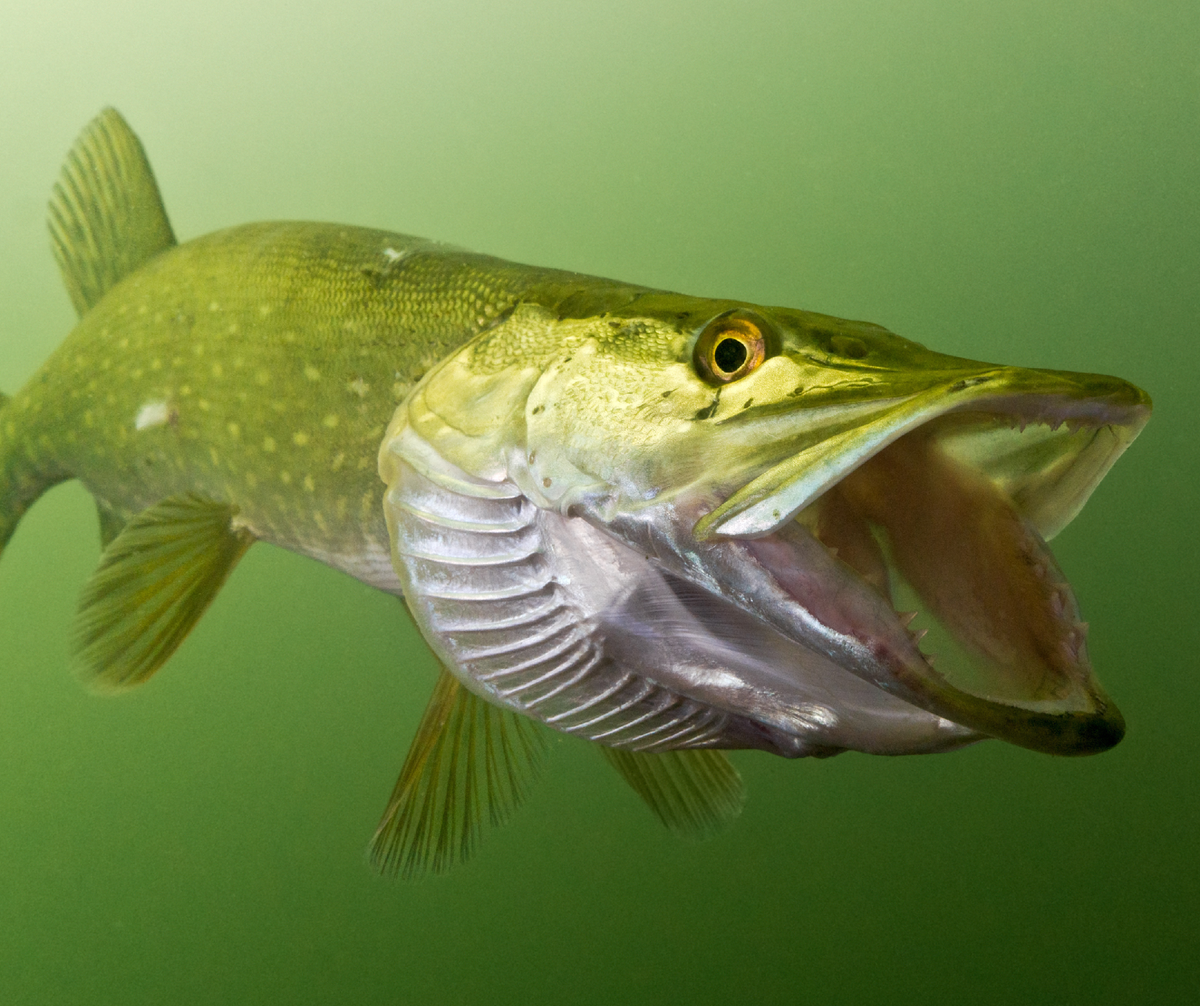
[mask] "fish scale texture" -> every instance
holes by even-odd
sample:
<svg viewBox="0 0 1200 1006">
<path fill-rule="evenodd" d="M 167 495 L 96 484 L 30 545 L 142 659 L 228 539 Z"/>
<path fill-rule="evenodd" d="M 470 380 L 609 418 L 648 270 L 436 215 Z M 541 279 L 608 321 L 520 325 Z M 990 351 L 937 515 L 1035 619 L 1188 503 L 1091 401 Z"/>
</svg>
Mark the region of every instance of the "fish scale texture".
<svg viewBox="0 0 1200 1006">
<path fill-rule="evenodd" d="M 365 554 L 386 556 L 387 544 L 375 458 L 387 421 L 418 379 L 457 347 L 507 315 L 520 295 L 540 296 L 561 275 L 573 289 L 580 277 L 525 269 L 382 231 L 323 224 L 266 223 L 224 230 L 168 250 L 109 290 L 14 400 L 0 429 L 0 458 L 15 457 L 11 478 L 29 482 L 31 498 L 47 484 L 76 476 L 122 520 L 169 494 L 192 491 L 232 502 L 258 537 L 344 565 Z"/>
</svg>

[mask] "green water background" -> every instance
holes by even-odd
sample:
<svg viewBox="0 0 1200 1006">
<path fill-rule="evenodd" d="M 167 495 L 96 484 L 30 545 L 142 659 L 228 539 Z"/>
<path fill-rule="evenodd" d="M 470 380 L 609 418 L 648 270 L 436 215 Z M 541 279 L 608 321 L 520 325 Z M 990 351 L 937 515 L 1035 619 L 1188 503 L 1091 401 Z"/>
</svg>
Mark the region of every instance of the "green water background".
<svg viewBox="0 0 1200 1006">
<path fill-rule="evenodd" d="M 387 598 L 319 565 L 265 547 L 254 549 L 170 667 L 137 694 L 111 701 L 88 696 L 69 675 L 65 635 L 78 590 L 99 554 L 91 503 L 76 485 L 55 489 L 29 515 L 0 563 L 0 1003 L 74 1004 L 311 1003 L 1185 1003 L 1200 989 L 1200 676 L 1197 672 L 1198 384 L 1200 373 L 1200 6 L 1193 0 L 950 0 L 698 3 L 388 2 L 1 2 L 0 7 L 0 388 L 16 390 L 73 322 L 48 249 L 43 206 L 67 146 L 102 104 L 119 106 L 145 141 L 180 238 L 250 220 L 306 217 L 393 228 L 520 260 L 701 294 L 796 306 L 879 322 L 942 351 L 1015 364 L 1117 373 L 1152 392 L 1156 417 L 1056 546 L 1092 625 L 1091 656 L 1131 725 L 1124 744 L 1102 757 L 1064 761 L 991 742 L 951 755 L 886 760 L 857 755 L 795 763 L 742 754 L 751 801 L 732 832 L 701 845 L 667 835 L 589 749 L 556 741 L 546 777 L 511 826 L 489 837 L 473 865 L 413 886 L 373 877 L 363 854 L 432 683 L 432 662 Z"/>
</svg>

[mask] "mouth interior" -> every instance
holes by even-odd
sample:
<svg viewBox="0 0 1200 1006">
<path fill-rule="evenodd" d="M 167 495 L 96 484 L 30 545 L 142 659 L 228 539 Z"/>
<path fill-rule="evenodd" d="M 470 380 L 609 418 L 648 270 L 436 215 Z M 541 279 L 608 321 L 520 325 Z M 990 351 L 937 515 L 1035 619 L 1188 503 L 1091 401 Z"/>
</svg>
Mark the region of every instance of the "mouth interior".
<svg viewBox="0 0 1200 1006">
<path fill-rule="evenodd" d="M 1041 535 L 1017 507 L 1004 480 L 991 477 L 954 450 L 964 426 L 973 422 L 994 438 L 1009 421 L 961 414 L 936 420 L 900 438 L 845 477 L 798 516 L 820 542 L 871 589 L 885 597 L 918 643 L 928 663 L 957 690 L 1007 705 L 1054 712 L 1088 711 L 1097 697 L 1086 650 L 1086 624 L 1081 621 L 1075 596 Z"/>
</svg>

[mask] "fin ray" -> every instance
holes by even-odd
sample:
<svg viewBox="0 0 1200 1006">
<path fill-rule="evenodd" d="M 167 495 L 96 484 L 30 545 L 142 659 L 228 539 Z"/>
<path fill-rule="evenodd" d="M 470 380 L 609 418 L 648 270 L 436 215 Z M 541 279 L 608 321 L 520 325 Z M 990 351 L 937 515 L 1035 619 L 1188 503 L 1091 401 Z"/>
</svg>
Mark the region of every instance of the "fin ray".
<svg viewBox="0 0 1200 1006">
<path fill-rule="evenodd" d="M 134 517 L 107 545 L 98 567 L 82 592 L 73 631 L 74 649 L 84 677 L 99 691 L 121 691 L 147 680 L 166 661 L 188 635 L 254 539 L 248 531 L 234 526 L 235 507 L 190 494 L 167 498 Z"/>
<path fill-rule="evenodd" d="M 106 108 L 83 130 L 67 156 L 50 201 L 48 219 L 54 253 L 70 297 L 80 317 L 99 300 L 106 291 L 157 253 L 176 244 L 154 176 L 141 143 L 122 117 L 113 108 Z"/>
<path fill-rule="evenodd" d="M 443 668 L 409 750 L 389 803 L 372 839 L 369 856 L 377 871 L 410 879 L 426 873 L 439 873 L 471 857 L 485 824 L 502 825 L 523 800 L 540 764 L 546 741 L 534 722 L 488 703 L 463 687 L 454 676 Z"/>
<path fill-rule="evenodd" d="M 744 787 L 740 775 L 723 752 L 709 749 L 687 749 L 657 753 L 639 752 L 601 746 L 601 753 L 667 828 L 683 837 L 704 838 L 723 830 L 739 815 L 745 800 Z"/>
</svg>

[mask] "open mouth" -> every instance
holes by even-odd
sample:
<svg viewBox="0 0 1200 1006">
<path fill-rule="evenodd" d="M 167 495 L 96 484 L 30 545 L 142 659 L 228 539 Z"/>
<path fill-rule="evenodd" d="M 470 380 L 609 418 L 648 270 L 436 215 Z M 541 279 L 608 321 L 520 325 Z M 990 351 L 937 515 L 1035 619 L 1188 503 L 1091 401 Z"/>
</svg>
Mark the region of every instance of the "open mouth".
<svg viewBox="0 0 1200 1006">
<path fill-rule="evenodd" d="M 1141 391 L 1114 379 L 1093 378 L 1089 395 L 1063 394 L 1061 378 L 1056 394 L 997 394 L 986 388 L 957 402 L 944 394 L 938 408 L 902 406 L 876 425 L 875 440 L 855 430 L 863 449 L 844 451 L 841 468 L 827 453 L 822 483 L 796 490 L 813 468 L 788 462 L 756 481 L 765 489 L 737 494 L 701 522 L 700 535 L 732 539 L 821 630 L 816 643 L 838 662 L 900 698 L 971 729 L 1038 750 L 1069 755 L 1103 751 L 1123 737 L 1124 720 L 1095 679 L 1087 654 L 1087 629 L 1074 594 L 1046 542 L 1077 513 L 1095 485 L 1148 419 L 1150 405 Z M 761 612 L 781 629 L 780 617 Z"/>
</svg>

